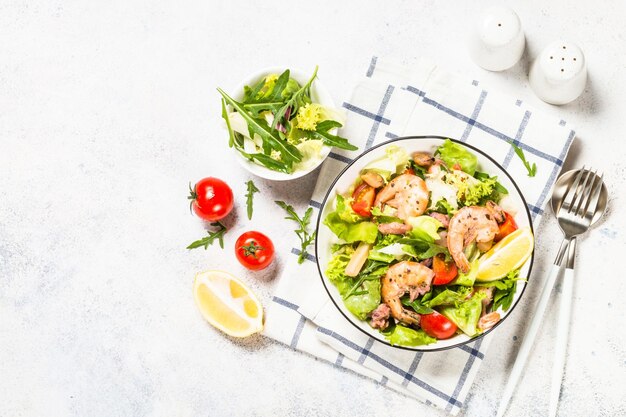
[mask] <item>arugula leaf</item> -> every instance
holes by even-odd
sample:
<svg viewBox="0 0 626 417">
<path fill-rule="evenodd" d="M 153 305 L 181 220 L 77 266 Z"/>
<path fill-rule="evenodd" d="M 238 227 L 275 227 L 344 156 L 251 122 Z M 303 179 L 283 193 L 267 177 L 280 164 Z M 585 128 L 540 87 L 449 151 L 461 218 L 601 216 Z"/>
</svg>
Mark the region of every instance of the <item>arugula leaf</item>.
<svg viewBox="0 0 626 417">
<path fill-rule="evenodd" d="M 419 299 L 416 299 L 412 301 L 410 301 L 409 297 L 404 296 L 401 300 L 402 304 L 406 306 L 411 307 L 416 313 L 421 314 L 429 314 L 433 312 L 433 309 L 428 306 L 429 305 L 423 304 L 421 303 Z"/>
<path fill-rule="evenodd" d="M 301 248 L 298 263 L 302 264 L 305 258 L 306 258 L 308 246 L 314 241 L 316 233 L 309 234 L 307 230 L 313 211 L 314 210 L 310 207 L 306 210 L 304 215 L 301 219 L 290 204 L 289 205 L 282 201 L 275 201 L 275 203 L 285 210 L 288 215 L 284 219 L 295 221 L 298 225 L 300 227 L 294 230 L 301 242 Z"/>
<path fill-rule="evenodd" d="M 263 120 L 255 117 L 246 110 L 241 103 L 237 102 L 225 93 L 222 89 L 218 88 L 218 92 L 222 95 L 223 99 L 238 112 L 239 112 L 248 125 L 250 132 L 252 138 L 256 132 L 264 142 L 264 151 L 266 146 L 271 148 L 280 152 L 282 161 L 291 172 L 294 161 L 298 162 L 302 160 L 302 155 L 296 147 L 283 140 L 275 133 L 276 131 Z"/>
<path fill-rule="evenodd" d="M 296 115 L 299 107 L 307 103 L 311 103 L 310 94 L 310 89 L 313 82 L 317 75 L 318 67 L 316 66 L 313 74 L 306 84 L 296 91 L 286 103 L 276 112 L 274 120 L 272 124 L 272 129 L 276 129 L 277 125 L 282 122 L 288 109 L 291 116 Z"/>
<path fill-rule="evenodd" d="M 528 176 L 531 177 L 535 177 L 537 168 L 535 163 L 532 163 L 532 167 L 530 164 L 526 159 L 525 155 L 521 147 L 520 147 L 513 142 L 509 142 L 510 144 L 513 148 L 516 154 L 521 160 L 528 172 Z"/>
<path fill-rule="evenodd" d="M 336 135 L 333 135 L 328 131 L 334 128 L 341 128 L 342 124 L 336 121 L 332 120 L 326 120 L 317 124 L 315 131 L 310 132 L 313 137 L 320 139 L 327 145 L 332 146 L 343 149 L 350 150 L 357 150 L 358 147 L 349 143 L 347 139 Z"/>
<path fill-rule="evenodd" d="M 251 220 L 253 212 L 253 194 L 259 192 L 259 189 L 257 188 L 252 180 L 250 180 L 246 183 L 247 185 L 246 201 L 247 203 L 247 211 L 248 219 Z"/>
<path fill-rule="evenodd" d="M 267 100 L 274 101 L 281 100 L 283 91 L 287 85 L 290 78 L 290 71 L 291 70 L 287 69 L 280 75 L 276 81 L 272 91 Z"/>
<path fill-rule="evenodd" d="M 261 113 L 265 111 L 269 111 L 274 112 L 278 110 L 283 103 L 281 102 L 263 102 L 259 103 L 255 103 L 243 104 L 244 109 L 248 110 L 254 117 L 261 117 Z"/>
<path fill-rule="evenodd" d="M 226 108 L 225 100 L 223 99 L 221 100 L 222 108 L 222 118 L 225 120 L 227 128 L 229 135 L 229 147 L 231 147 L 232 148 L 235 143 L 235 137 Z"/>
<path fill-rule="evenodd" d="M 216 238 L 217 239 L 222 250 L 224 247 L 223 237 L 227 231 L 227 229 L 220 221 L 209 224 L 214 227 L 218 227 L 218 230 L 214 231 L 208 231 L 208 236 L 193 242 L 186 249 L 193 249 L 203 247 L 206 249 L 215 242 Z"/>
</svg>

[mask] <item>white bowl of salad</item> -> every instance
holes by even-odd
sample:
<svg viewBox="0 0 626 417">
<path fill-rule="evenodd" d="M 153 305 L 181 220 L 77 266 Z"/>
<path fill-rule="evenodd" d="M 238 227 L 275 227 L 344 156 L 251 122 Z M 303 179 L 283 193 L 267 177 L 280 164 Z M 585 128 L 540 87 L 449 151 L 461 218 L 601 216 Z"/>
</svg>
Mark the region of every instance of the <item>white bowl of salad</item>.
<svg viewBox="0 0 626 417">
<path fill-rule="evenodd" d="M 336 109 L 330 93 L 317 79 L 318 67 L 310 74 L 297 70 L 291 70 L 277 67 L 262 70 L 248 77 L 230 94 L 218 88 L 222 98 L 222 116 L 229 134 L 229 146 L 237 150 L 238 160 L 243 167 L 252 173 L 263 178 L 274 180 L 288 180 L 301 177 L 314 170 L 323 162 L 333 147 L 351 150 L 358 149 L 343 138 L 337 135 L 337 131 L 345 121 L 345 115 Z"/>
<path fill-rule="evenodd" d="M 382 343 L 400 348 L 421 351 L 433 351 L 451 348 L 474 340 L 492 331 L 511 313 L 524 292 L 533 262 L 534 240 L 530 212 L 521 192 L 513 180 L 499 164 L 479 149 L 445 137 L 430 136 L 399 138 L 369 149 L 348 165 L 331 186 L 323 202 L 317 225 L 316 258 L 322 281 L 333 302 L 345 318 L 360 330 Z"/>
</svg>

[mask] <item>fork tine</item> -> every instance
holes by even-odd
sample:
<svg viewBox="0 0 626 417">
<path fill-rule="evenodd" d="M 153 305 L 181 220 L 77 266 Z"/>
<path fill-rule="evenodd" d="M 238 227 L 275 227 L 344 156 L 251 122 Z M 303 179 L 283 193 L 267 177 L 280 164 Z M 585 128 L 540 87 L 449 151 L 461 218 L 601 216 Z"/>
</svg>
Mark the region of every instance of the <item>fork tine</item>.
<svg viewBox="0 0 626 417">
<path fill-rule="evenodd" d="M 596 177 L 595 172 L 591 173 L 591 167 L 587 172 L 584 182 L 582 186 L 579 194 L 576 198 L 575 208 L 572 207 L 575 216 L 581 216 L 582 214 L 580 208 L 586 206 L 589 200 L 589 198 L 592 192 L 594 182 Z M 590 178 L 592 178 L 591 183 L 587 184 Z"/>
<path fill-rule="evenodd" d="M 603 173 L 598 177 L 598 181 L 595 185 L 592 191 L 591 196 L 585 209 L 585 217 L 592 219 L 597 207 L 601 193 L 602 189 L 603 181 Z"/>
<path fill-rule="evenodd" d="M 562 204 L 559 211 L 564 210 L 569 211 L 573 202 L 582 176 L 585 171 L 584 165 L 583 167 L 578 173 L 573 183 L 570 184 L 567 189 L 563 196 Z"/>
</svg>

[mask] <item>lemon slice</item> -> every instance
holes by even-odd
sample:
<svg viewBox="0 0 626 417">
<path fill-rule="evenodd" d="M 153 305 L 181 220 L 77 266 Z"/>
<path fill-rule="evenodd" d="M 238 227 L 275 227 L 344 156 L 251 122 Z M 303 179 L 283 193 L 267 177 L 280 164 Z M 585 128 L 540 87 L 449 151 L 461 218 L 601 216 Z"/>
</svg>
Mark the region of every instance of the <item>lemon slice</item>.
<svg viewBox="0 0 626 417">
<path fill-rule="evenodd" d="M 520 268 L 530 256 L 533 250 L 534 244 L 533 234 L 528 226 L 517 230 L 508 235 L 496 244 L 479 259 L 478 271 L 476 280 L 485 282 L 497 280 L 507 275 L 511 271 Z"/>
<path fill-rule="evenodd" d="M 222 271 L 213 270 L 199 273 L 195 277 L 193 288 L 194 299 L 204 318 L 212 325 L 233 337 L 245 337 L 263 330 L 263 309 L 257 298 L 246 285 L 230 274 Z"/>
</svg>

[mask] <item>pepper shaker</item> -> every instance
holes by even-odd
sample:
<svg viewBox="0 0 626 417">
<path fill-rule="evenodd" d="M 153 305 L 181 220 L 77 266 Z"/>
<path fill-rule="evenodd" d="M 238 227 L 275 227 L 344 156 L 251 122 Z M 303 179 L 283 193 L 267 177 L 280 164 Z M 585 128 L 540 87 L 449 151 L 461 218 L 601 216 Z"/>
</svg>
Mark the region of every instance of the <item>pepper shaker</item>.
<svg viewBox="0 0 626 417">
<path fill-rule="evenodd" d="M 501 5 L 497 5 L 486 9 L 482 12 L 473 26 L 473 30 L 468 39 L 470 54 L 475 63 L 486 70 L 495 71 L 502 71 L 510 68 L 518 62 L 522 55 L 525 47 L 525 37 L 519 17 L 511 8 Z"/>
<path fill-rule="evenodd" d="M 529 76 L 531 86 L 536 95 L 544 101 L 551 104 L 560 105 L 568 103 L 576 99 L 585 89 L 587 78 L 587 71 L 585 57 L 580 47 L 568 41 L 558 40 L 548 45 L 532 64 Z"/>
</svg>

